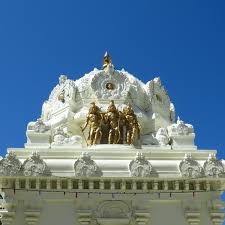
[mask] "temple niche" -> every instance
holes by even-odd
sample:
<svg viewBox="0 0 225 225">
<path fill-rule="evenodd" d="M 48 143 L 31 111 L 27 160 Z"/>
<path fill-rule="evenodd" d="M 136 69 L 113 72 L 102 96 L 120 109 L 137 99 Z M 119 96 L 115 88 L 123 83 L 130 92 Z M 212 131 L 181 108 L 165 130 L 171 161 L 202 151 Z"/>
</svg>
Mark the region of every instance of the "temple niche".
<svg viewBox="0 0 225 225">
<path fill-rule="evenodd" d="M 153 79 L 145 84 L 123 69 L 121 70 L 116 70 L 108 53 L 106 53 L 104 57 L 102 70 L 95 69 L 77 80 L 68 79 L 66 75 L 60 75 L 58 84 L 52 91 L 48 99 L 43 104 L 41 117 L 35 122 L 29 122 L 27 129 L 27 142 L 25 146 L 31 148 L 41 144 L 42 148 L 53 148 L 63 146 L 71 146 L 76 147 L 88 145 L 90 134 L 93 130 L 91 128 L 83 129 L 85 123 L 89 127 L 91 118 L 87 119 L 90 109 L 90 104 L 95 104 L 99 109 L 99 124 L 100 134 L 99 140 L 91 141 L 90 145 L 97 144 L 128 144 L 138 148 L 156 146 L 172 148 L 171 145 L 192 148 L 196 148 L 194 144 L 194 132 L 192 127 L 191 131 L 187 134 L 173 133 L 180 120 L 176 121 L 175 108 L 161 82 L 159 77 Z M 132 129 L 124 116 L 124 110 L 126 110 L 127 106 L 131 106 L 137 125 L 132 125 L 135 130 L 133 133 L 139 138 L 132 138 L 132 132 L 127 130 Z M 109 112 L 109 105 L 113 103 L 116 112 Z M 128 138 L 127 132 L 131 134 Z"/>
</svg>

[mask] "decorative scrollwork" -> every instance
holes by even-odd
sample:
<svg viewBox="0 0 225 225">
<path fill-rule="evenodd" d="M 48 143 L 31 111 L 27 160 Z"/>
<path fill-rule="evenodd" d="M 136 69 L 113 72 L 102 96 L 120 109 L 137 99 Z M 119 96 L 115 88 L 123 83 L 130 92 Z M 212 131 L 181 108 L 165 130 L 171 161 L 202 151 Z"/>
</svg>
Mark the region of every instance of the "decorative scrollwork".
<svg viewBox="0 0 225 225">
<path fill-rule="evenodd" d="M 193 159 L 191 154 L 185 154 L 185 156 L 183 160 L 181 162 L 179 166 L 180 171 L 183 177 L 190 177 L 195 178 L 204 176 L 204 172 L 203 169 L 196 160 Z"/>
<path fill-rule="evenodd" d="M 129 167 L 130 172 L 131 176 L 138 177 L 146 177 L 151 175 L 152 171 L 152 167 L 150 163 L 146 160 L 144 155 L 143 154 L 138 152 L 136 155 L 136 158 L 130 162 Z"/>
<path fill-rule="evenodd" d="M 46 176 L 50 173 L 48 168 L 45 162 L 41 159 L 39 154 L 37 152 L 33 152 L 31 156 L 27 159 L 24 161 L 23 166 L 23 174 L 26 176 Z"/>
<path fill-rule="evenodd" d="M 91 158 L 89 154 L 85 152 L 83 152 L 80 158 L 80 159 L 77 160 L 74 165 L 75 175 L 76 176 L 84 176 L 86 177 L 97 176 L 95 177 L 103 175 L 102 174 L 102 173 L 97 165 Z"/>
<path fill-rule="evenodd" d="M 17 158 L 15 153 L 13 152 L 9 152 L 6 156 L 5 158 L 0 161 L 0 175 L 7 176 L 12 176 L 19 175 L 21 171 L 22 164 L 21 163 Z"/>
<path fill-rule="evenodd" d="M 211 177 L 221 177 L 225 175 L 224 167 L 222 162 L 221 160 L 217 160 L 215 154 L 209 154 L 208 160 L 204 163 L 203 167 L 205 172 L 205 175 Z"/>
</svg>

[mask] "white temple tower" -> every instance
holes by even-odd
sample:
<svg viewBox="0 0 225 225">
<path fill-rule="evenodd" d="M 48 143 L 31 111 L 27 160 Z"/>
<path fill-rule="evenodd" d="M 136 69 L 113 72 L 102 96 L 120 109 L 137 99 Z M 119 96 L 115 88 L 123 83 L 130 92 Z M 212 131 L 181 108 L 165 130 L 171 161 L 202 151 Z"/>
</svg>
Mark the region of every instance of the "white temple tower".
<svg viewBox="0 0 225 225">
<path fill-rule="evenodd" d="M 224 163 L 216 158 L 216 150 L 198 150 L 194 143 L 195 134 L 193 126 L 184 122 L 180 118 L 176 119 L 174 106 L 170 99 L 159 78 L 155 78 L 145 84 L 129 73 L 124 70 L 115 70 L 108 54 L 105 54 L 102 70 L 95 69 L 77 80 L 68 79 L 64 74 L 60 76 L 59 83 L 52 91 L 48 100 L 43 103 L 41 117 L 35 121 L 28 124 L 26 133 L 27 141 L 23 149 L 9 148 L 8 153 L 0 162 L 1 210 L 0 208 L 1 221 L 3 225 L 106 225 L 222 225 L 224 218 L 224 204 L 219 198 L 225 187 L 224 174 Z M 110 104 L 114 106 L 115 115 L 109 109 Z M 91 110 L 94 101 L 96 109 Z M 129 104 L 131 115 L 127 112 Z"/>
</svg>

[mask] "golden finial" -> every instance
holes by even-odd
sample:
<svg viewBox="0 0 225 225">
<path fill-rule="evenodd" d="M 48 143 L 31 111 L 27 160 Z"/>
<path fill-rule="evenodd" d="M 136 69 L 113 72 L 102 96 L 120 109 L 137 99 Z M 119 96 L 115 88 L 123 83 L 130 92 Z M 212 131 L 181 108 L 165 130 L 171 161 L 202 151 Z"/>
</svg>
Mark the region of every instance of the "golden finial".
<svg viewBox="0 0 225 225">
<path fill-rule="evenodd" d="M 112 61 L 109 54 L 108 53 L 107 51 L 104 56 L 103 63 L 103 69 L 107 67 L 107 66 L 112 64 Z"/>
</svg>

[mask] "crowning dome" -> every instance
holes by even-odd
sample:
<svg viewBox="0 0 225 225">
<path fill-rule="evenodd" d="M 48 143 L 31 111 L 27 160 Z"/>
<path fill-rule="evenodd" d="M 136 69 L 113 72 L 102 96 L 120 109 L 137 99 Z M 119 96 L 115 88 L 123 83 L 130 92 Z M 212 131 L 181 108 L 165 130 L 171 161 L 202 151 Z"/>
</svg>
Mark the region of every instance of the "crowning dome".
<svg viewBox="0 0 225 225">
<path fill-rule="evenodd" d="M 190 124 L 186 123 L 175 115 L 175 108 L 158 76 L 145 84 L 134 76 L 123 69 L 116 70 L 108 53 L 104 57 L 101 69 L 95 69 L 77 80 L 70 79 L 65 75 L 59 76 L 59 82 L 52 91 L 48 99 L 43 103 L 41 115 L 37 120 L 28 123 L 26 133 L 27 139 L 24 148 L 8 148 L 6 156 L 0 160 L 0 219 L 3 225 L 19 225 L 23 224 L 34 225 L 61 224 L 65 222 L 69 225 L 107 225 L 159 225 L 163 224 L 174 225 L 222 225 L 224 216 L 223 203 L 219 198 L 225 187 L 225 181 L 224 160 L 218 160 L 216 156 L 217 150 L 198 150 L 194 142 L 195 136 L 194 127 Z"/>
<path fill-rule="evenodd" d="M 131 104 L 141 126 L 141 139 L 139 145 L 154 144 L 158 142 L 154 137 L 159 129 L 160 128 L 166 128 L 175 122 L 175 111 L 174 106 L 169 97 L 166 91 L 162 85 L 159 77 L 156 78 L 150 81 L 145 84 L 123 69 L 121 70 L 115 70 L 110 57 L 106 52 L 103 63 L 103 69 L 100 70 L 95 68 L 94 70 L 77 80 L 70 80 L 64 75 L 59 76 L 59 83 L 53 90 L 50 95 L 48 100 L 44 102 L 41 117 L 42 122 L 51 128 L 54 134 L 59 127 L 74 135 L 82 135 L 80 127 L 84 122 L 89 106 L 91 102 L 96 102 L 102 110 L 106 110 L 108 104 L 110 100 L 114 100 L 116 107 L 120 110 L 122 110 L 126 104 Z M 32 147 L 32 137 L 26 146 Z M 29 135 L 29 127 L 32 127 L 33 122 L 28 125 L 28 137 Z"/>
</svg>

